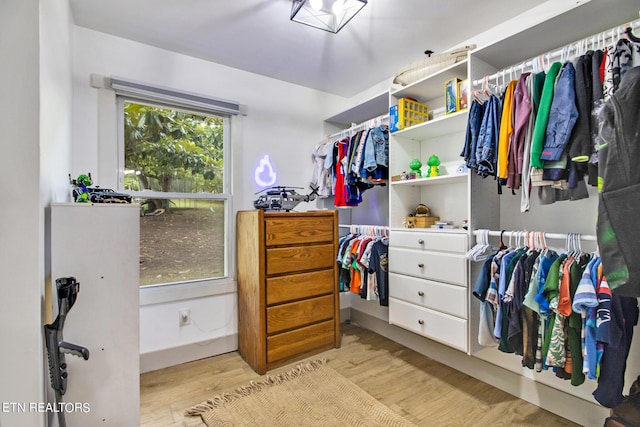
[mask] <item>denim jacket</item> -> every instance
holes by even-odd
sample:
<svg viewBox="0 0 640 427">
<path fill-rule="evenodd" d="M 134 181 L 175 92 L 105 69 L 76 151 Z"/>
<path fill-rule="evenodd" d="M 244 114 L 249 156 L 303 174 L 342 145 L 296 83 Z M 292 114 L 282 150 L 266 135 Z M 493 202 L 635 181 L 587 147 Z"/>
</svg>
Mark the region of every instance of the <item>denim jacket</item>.
<svg viewBox="0 0 640 427">
<path fill-rule="evenodd" d="M 467 130 L 465 138 L 465 145 L 460 155 L 465 161 L 467 166 L 471 169 L 476 170 L 477 168 L 476 155 L 476 148 L 484 113 L 484 105 L 474 99 L 471 104 L 468 119 Z"/>
<path fill-rule="evenodd" d="M 540 159 L 548 161 L 559 161 L 569 140 L 574 126 L 578 117 L 578 112 L 575 101 L 575 70 L 574 66 L 571 62 L 567 62 L 563 66 L 556 83 L 552 101 L 541 155 Z"/>
<path fill-rule="evenodd" d="M 485 111 L 476 148 L 476 159 L 478 167 L 478 174 L 484 177 L 489 176 L 495 176 L 496 172 L 496 166 L 497 156 L 496 156 L 499 127 L 498 117 L 500 116 L 501 106 L 501 102 L 499 98 L 492 94 Z"/>
<path fill-rule="evenodd" d="M 375 128 L 371 129 L 365 142 L 364 153 L 364 159 L 362 168 L 372 172 L 378 165 L 388 167 L 388 157 L 389 153 L 388 140 L 388 129 L 384 126 L 380 126 Z M 366 174 L 361 174 L 361 176 L 366 176 Z"/>
</svg>

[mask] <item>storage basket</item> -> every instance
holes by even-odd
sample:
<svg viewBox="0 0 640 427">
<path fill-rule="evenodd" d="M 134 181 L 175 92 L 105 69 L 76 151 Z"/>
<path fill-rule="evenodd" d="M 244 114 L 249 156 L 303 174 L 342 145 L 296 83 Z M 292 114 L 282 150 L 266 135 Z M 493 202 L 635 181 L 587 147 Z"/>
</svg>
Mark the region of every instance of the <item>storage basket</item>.
<svg viewBox="0 0 640 427">
<path fill-rule="evenodd" d="M 429 228 L 441 219 L 439 216 L 407 216 L 405 219 L 405 226 L 408 228 Z"/>
<path fill-rule="evenodd" d="M 425 77 L 433 74 L 443 69 L 467 58 L 468 51 L 474 49 L 476 45 L 468 45 L 446 52 L 438 54 L 433 54 L 428 57 L 411 63 L 401 69 L 396 75 L 393 81 L 394 84 L 398 84 L 405 86 L 410 84 Z"/>
<path fill-rule="evenodd" d="M 390 131 L 395 131 L 407 128 L 414 125 L 428 121 L 428 106 L 409 98 L 399 98 L 397 106 L 391 107 L 390 114 Z"/>
</svg>

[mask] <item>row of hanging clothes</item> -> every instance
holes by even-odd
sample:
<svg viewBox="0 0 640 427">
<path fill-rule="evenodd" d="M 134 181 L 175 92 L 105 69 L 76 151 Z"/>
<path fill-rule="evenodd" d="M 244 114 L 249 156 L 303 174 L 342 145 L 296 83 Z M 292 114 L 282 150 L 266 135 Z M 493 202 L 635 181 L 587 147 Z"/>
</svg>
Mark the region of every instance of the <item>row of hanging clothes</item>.
<svg viewBox="0 0 640 427">
<path fill-rule="evenodd" d="M 339 271 L 339 288 L 341 292 L 349 292 L 357 294 L 363 299 L 373 301 L 377 300 L 381 306 L 388 306 L 388 228 L 384 226 L 358 225 L 350 225 L 348 233 L 339 239 L 339 248 L 336 259 Z"/>
<path fill-rule="evenodd" d="M 339 207 L 356 207 L 363 201 L 363 193 L 375 186 L 387 185 L 389 175 L 388 167 L 389 143 L 388 115 L 384 115 L 353 126 L 336 134 L 328 136 L 327 140 L 315 146 L 312 155 L 313 167 L 311 186 L 318 189 L 318 197 L 323 198 L 334 197 L 334 206 Z"/>
<path fill-rule="evenodd" d="M 481 89 L 472 90 L 473 100 L 469 110 L 465 144 L 461 154 L 469 168 L 482 177 L 493 177 L 497 182 L 497 191 L 501 195 L 504 185 L 512 191 L 521 190 L 521 212 L 529 211 L 532 192 L 537 192 L 540 204 L 550 204 L 557 201 L 578 200 L 589 197 L 587 185 L 598 186 L 598 168 L 599 132 L 601 119 L 599 114 L 604 104 L 616 91 L 622 79 L 631 68 L 640 65 L 640 44 L 630 28 L 625 32 L 604 33 L 531 60 L 473 82 L 475 86 L 482 85 Z M 551 57 L 561 60 L 551 63 Z"/>
<path fill-rule="evenodd" d="M 496 346 L 499 351 L 521 356 L 522 366 L 537 371 L 552 370 L 558 378 L 569 380 L 574 387 L 585 383 L 585 379 L 598 381 L 593 396 L 603 406 L 611 408 L 622 402 L 626 362 L 630 349 L 634 327 L 638 321 L 638 299 L 612 293 L 602 269 L 601 260 L 597 252 L 586 252 L 581 249 L 581 238 L 596 240 L 594 236 L 567 235 L 565 250 L 552 249 L 547 245 L 545 232 L 510 232 L 509 236 L 515 236 L 515 244 L 505 244 L 503 237 L 504 229 L 500 234 L 500 247 L 494 247 L 488 242 L 489 230 L 477 230 L 477 244 L 467 253 L 468 259 L 483 264 L 472 291 L 481 304 L 478 343 L 484 346 Z"/>
</svg>

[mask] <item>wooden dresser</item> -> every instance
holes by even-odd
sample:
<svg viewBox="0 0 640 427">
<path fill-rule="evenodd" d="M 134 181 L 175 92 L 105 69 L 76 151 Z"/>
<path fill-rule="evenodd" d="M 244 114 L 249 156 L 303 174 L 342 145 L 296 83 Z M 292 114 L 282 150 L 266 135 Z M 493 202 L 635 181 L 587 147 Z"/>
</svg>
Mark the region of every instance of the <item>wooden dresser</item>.
<svg viewBox="0 0 640 427">
<path fill-rule="evenodd" d="M 238 330 L 239 352 L 247 363 L 259 374 L 298 357 L 340 346 L 339 297 L 336 260 L 338 235 L 337 211 L 287 212 L 265 212 L 261 210 L 237 212 L 237 238 Z"/>
</svg>

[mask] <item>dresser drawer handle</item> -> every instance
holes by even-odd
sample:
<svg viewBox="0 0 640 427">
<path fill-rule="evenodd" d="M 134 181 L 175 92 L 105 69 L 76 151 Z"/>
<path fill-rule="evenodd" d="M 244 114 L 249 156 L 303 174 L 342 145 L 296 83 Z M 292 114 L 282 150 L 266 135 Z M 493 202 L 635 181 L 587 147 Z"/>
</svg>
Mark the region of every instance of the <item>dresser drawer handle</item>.
<svg viewBox="0 0 640 427">
<path fill-rule="evenodd" d="M 423 243 L 424 245 L 424 240 L 423 239 L 419 239 L 418 242 L 418 244 L 422 245 Z"/>
<path fill-rule="evenodd" d="M 424 263 L 419 263 L 418 266 L 420 268 L 424 268 Z"/>
<path fill-rule="evenodd" d="M 424 325 L 425 322 L 423 321 L 425 320 L 419 319 L 418 322 L 420 325 Z"/>
<path fill-rule="evenodd" d="M 418 295 L 421 297 L 423 297 L 425 295 L 423 291 L 418 291 Z"/>
</svg>

